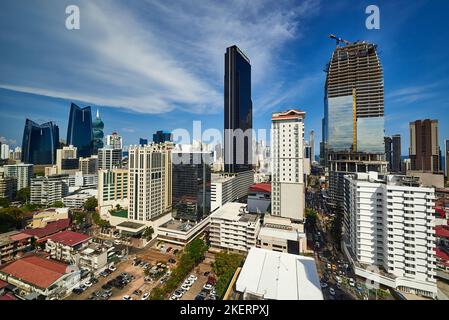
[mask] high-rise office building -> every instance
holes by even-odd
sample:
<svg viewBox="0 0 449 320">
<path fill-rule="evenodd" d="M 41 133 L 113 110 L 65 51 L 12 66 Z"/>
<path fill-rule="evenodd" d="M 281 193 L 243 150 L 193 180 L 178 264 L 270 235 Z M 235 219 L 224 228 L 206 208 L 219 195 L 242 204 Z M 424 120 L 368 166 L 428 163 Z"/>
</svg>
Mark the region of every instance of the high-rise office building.
<svg viewBox="0 0 449 320">
<path fill-rule="evenodd" d="M 103 141 L 104 135 L 103 131 L 104 127 L 104 124 L 100 117 L 99 110 L 97 110 L 96 117 L 93 121 L 92 123 L 93 147 L 93 153 L 96 154 L 98 150 L 98 149 L 103 148 L 104 145 Z"/>
<path fill-rule="evenodd" d="M 329 172 L 329 200 L 328 205 L 337 212 L 342 213 L 343 190 L 342 186 L 344 175 L 350 172 L 362 172 L 375 171 L 386 174 L 388 164 L 385 160 L 384 129 L 384 93 L 383 72 L 376 45 L 364 41 L 362 42 L 349 43 L 343 46 L 337 45 L 327 66 L 327 74 L 325 88 L 325 103 L 323 125 L 322 159 Z"/>
<path fill-rule="evenodd" d="M 9 159 L 10 149 L 8 144 L 6 144 L 2 143 L 0 149 L 0 159 L 5 160 Z"/>
<path fill-rule="evenodd" d="M 435 209 L 435 190 L 421 185 L 418 177 L 399 176 L 395 175 L 381 176 L 374 172 L 345 175 L 344 192 L 345 196 L 343 237 L 345 245 L 349 250 L 343 251 L 351 256 L 351 261 L 355 261 L 354 267 L 356 275 L 371 279 L 375 277 L 380 284 L 403 291 L 428 296 L 434 298 L 437 292 L 435 265 Z"/>
<path fill-rule="evenodd" d="M 409 153 L 411 161 L 411 171 L 419 171 L 431 173 L 440 173 L 440 150 L 438 140 L 438 120 L 433 120 L 427 119 L 425 120 L 417 120 L 413 122 L 410 122 L 410 144 Z"/>
<path fill-rule="evenodd" d="M 157 132 L 153 134 L 153 142 L 158 144 L 159 143 L 170 142 L 173 140 L 172 135 L 172 133 L 167 131 L 157 131 Z"/>
<path fill-rule="evenodd" d="M 5 165 L 4 168 L 4 172 L 6 177 L 12 177 L 16 179 L 17 181 L 17 190 L 22 190 L 20 189 L 26 188 L 30 186 L 31 179 L 33 176 L 33 164 L 27 164 L 22 163 L 18 164 L 10 165 Z"/>
<path fill-rule="evenodd" d="M 144 145 L 148 145 L 148 139 L 140 138 L 139 141 L 139 145 L 144 146 Z"/>
<path fill-rule="evenodd" d="M 67 132 L 67 138 L 66 143 L 73 146 L 77 147 L 78 157 L 88 157 L 92 155 L 93 147 L 93 139 L 92 120 L 91 107 L 80 108 L 80 107 L 73 103 L 72 102 L 69 116 L 69 120 Z"/>
<path fill-rule="evenodd" d="M 57 149 L 56 156 L 56 161 L 57 173 L 60 174 L 65 172 L 63 171 L 77 170 L 79 167 L 79 161 L 77 155 L 77 148 L 71 145 L 69 146 L 65 146 L 61 149 Z"/>
<path fill-rule="evenodd" d="M 314 162 L 315 160 L 315 147 L 314 134 L 314 130 L 311 130 L 310 133 L 309 137 L 310 153 L 311 162 Z"/>
<path fill-rule="evenodd" d="M 79 169 L 82 173 L 84 175 L 92 174 L 96 174 L 98 169 L 98 155 L 92 155 L 94 156 L 83 158 L 84 157 L 79 158 Z"/>
<path fill-rule="evenodd" d="M 388 163 L 388 171 L 391 171 L 392 165 L 392 157 L 393 153 L 392 148 L 392 138 L 390 137 L 384 137 L 385 151 L 385 159 Z"/>
<path fill-rule="evenodd" d="M 22 162 L 36 165 L 45 164 L 54 164 L 56 160 L 56 150 L 59 146 L 59 127 L 53 122 L 48 122 L 40 125 L 28 119 L 26 119 L 23 136 L 22 147 Z"/>
<path fill-rule="evenodd" d="M 170 211 L 172 206 L 172 170 L 171 151 L 173 148 L 173 143 L 166 143 L 162 144 L 154 144 L 143 146 L 129 146 L 129 153 L 128 174 L 129 184 L 128 190 L 129 194 L 129 199 L 128 218 L 134 220 L 142 222 L 148 222 Z"/>
<path fill-rule="evenodd" d="M 402 161 L 401 140 L 401 136 L 398 134 L 392 136 L 392 166 L 391 171 L 397 173 L 403 172 L 402 171 Z"/>
<path fill-rule="evenodd" d="M 69 187 L 69 174 L 65 174 L 61 175 L 53 175 L 45 177 L 39 177 L 31 179 L 30 196 L 30 202 L 33 204 L 50 205 L 57 201 L 62 201 L 62 197 L 63 198 L 68 195 Z"/>
<path fill-rule="evenodd" d="M 445 171 L 447 179 L 449 180 L 449 139 L 446 139 L 445 142 Z"/>
<path fill-rule="evenodd" d="M 111 135 L 107 135 L 106 138 L 106 146 L 112 147 L 114 149 L 123 149 L 123 143 L 122 138 L 117 132 L 113 132 Z"/>
<path fill-rule="evenodd" d="M 187 153 L 172 153 L 173 167 L 173 191 L 172 204 L 174 216 L 179 219 L 194 221 L 199 221 L 210 213 L 211 209 L 211 176 L 210 163 L 212 155 L 210 152 L 191 152 Z"/>
<path fill-rule="evenodd" d="M 304 183 L 304 149 L 303 145 L 304 135 L 304 124 L 305 112 L 293 109 L 285 112 L 277 112 L 272 114 L 272 135 L 271 140 L 272 146 L 271 153 L 272 191 L 272 203 L 271 211 L 272 215 L 288 218 L 292 220 L 303 221 L 304 217 L 305 198 Z"/>
<path fill-rule="evenodd" d="M 111 209 L 115 209 L 118 204 L 123 208 L 128 208 L 128 169 L 113 169 L 111 170 L 98 170 L 98 207 L 101 215 L 106 215 Z"/>
<path fill-rule="evenodd" d="M 225 171 L 235 173 L 250 170 L 252 169 L 252 110 L 251 87 L 251 66 L 249 58 L 235 45 L 227 48 L 225 55 L 224 97 L 224 132 Z"/>
<path fill-rule="evenodd" d="M 106 169 L 121 168 L 122 164 L 122 149 L 114 149 L 111 147 L 105 147 L 98 150 L 98 169 Z"/>
</svg>

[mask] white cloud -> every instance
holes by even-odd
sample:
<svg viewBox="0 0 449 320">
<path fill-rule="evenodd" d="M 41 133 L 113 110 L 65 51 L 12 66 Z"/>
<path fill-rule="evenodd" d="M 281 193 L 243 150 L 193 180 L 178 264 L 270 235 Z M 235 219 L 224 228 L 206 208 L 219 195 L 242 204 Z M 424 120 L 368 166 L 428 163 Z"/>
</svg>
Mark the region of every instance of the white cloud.
<svg viewBox="0 0 449 320">
<path fill-rule="evenodd" d="M 224 55 L 226 47 L 235 44 L 248 54 L 252 62 L 253 96 L 261 88 L 261 99 L 271 99 L 272 103 L 283 100 L 267 89 L 281 77 L 274 72 L 282 61 L 281 50 L 286 43 L 301 36 L 300 29 L 305 19 L 318 10 L 319 1 L 307 0 L 298 3 L 288 0 L 275 2 L 234 0 L 221 2 L 211 0 L 194 3 L 155 1 L 129 3 L 120 1 L 96 2 L 80 1 L 81 30 L 69 32 L 55 23 L 55 6 L 38 12 L 37 26 L 45 37 L 46 42 L 30 30 L 25 30 L 19 42 L 35 44 L 40 56 L 32 66 L 20 63 L 13 65 L 15 77 L 0 79 L 0 87 L 20 91 L 60 98 L 77 100 L 102 106 L 120 107 L 143 113 L 162 113 L 175 110 L 181 110 L 197 114 L 221 112 L 223 105 L 223 81 Z M 283 88 L 279 88 L 278 92 L 282 93 Z"/>
</svg>

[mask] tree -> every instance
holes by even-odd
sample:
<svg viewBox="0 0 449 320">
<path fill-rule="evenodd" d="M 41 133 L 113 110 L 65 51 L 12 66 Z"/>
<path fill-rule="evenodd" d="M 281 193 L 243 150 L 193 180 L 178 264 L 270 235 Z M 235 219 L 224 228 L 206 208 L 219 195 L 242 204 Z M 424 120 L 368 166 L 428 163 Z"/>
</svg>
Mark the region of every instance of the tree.
<svg viewBox="0 0 449 320">
<path fill-rule="evenodd" d="M 20 201 L 22 203 L 26 203 L 29 201 L 30 197 L 30 189 L 28 186 L 27 188 L 23 188 L 18 191 L 17 192 L 16 197 L 16 201 Z"/>
<path fill-rule="evenodd" d="M 116 211 L 119 211 L 123 208 L 119 205 L 121 204 L 117 204 L 115 208 L 116 208 Z"/>
<path fill-rule="evenodd" d="M 7 208 L 10 206 L 10 201 L 6 198 L 0 198 L 0 207 Z"/>
<path fill-rule="evenodd" d="M 64 207 L 64 203 L 61 201 L 56 201 L 49 206 L 49 207 L 56 208 L 62 208 Z"/>
<path fill-rule="evenodd" d="M 150 226 L 146 228 L 143 234 L 143 237 L 148 241 L 152 239 L 152 236 L 154 232 L 154 230 L 152 226 Z"/>
<path fill-rule="evenodd" d="M 91 197 L 87 199 L 87 200 L 84 204 L 84 209 L 87 211 L 95 211 L 96 207 L 98 206 L 98 202 L 96 198 L 95 197 Z"/>
</svg>

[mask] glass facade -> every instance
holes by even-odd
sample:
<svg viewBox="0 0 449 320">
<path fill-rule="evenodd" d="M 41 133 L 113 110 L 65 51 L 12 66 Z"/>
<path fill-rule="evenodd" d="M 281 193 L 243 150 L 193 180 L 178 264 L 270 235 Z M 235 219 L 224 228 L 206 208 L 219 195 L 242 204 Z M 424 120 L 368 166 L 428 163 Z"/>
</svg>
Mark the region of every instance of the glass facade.
<svg viewBox="0 0 449 320">
<path fill-rule="evenodd" d="M 162 143 L 172 141 L 172 136 L 171 132 L 165 131 L 157 131 L 157 132 L 153 134 L 153 142 L 156 143 Z"/>
<path fill-rule="evenodd" d="M 81 108 L 72 102 L 70 111 L 68 127 L 67 132 L 67 144 L 77 147 L 78 157 L 88 157 L 92 155 L 93 151 L 93 140 L 92 119 L 91 110 L 90 106 L 83 108 Z"/>
<path fill-rule="evenodd" d="M 22 144 L 22 162 L 38 165 L 45 164 L 55 164 L 56 160 L 56 150 L 59 145 L 59 128 L 54 122 L 50 122 L 40 125 L 26 118 Z"/>
<path fill-rule="evenodd" d="M 225 55 L 224 112 L 225 116 L 224 126 L 225 132 L 224 136 L 225 172 L 240 172 L 252 169 L 252 110 L 251 87 L 251 65 L 249 60 L 241 51 L 237 46 L 228 47 Z M 248 134 L 242 138 L 243 140 L 240 144 L 232 134 L 239 129 Z M 241 157 L 242 161 L 238 161 Z"/>
<path fill-rule="evenodd" d="M 357 118 L 357 152 L 374 153 L 385 153 L 384 136 L 384 117 L 374 117 L 370 118 Z"/>
<path fill-rule="evenodd" d="M 211 173 L 209 164 L 213 154 L 205 153 L 174 153 L 173 156 L 177 158 L 173 160 L 172 181 L 172 206 L 174 210 L 174 216 L 179 219 L 198 221 L 210 214 L 211 204 L 210 200 L 211 194 Z"/>
<path fill-rule="evenodd" d="M 327 117 L 326 127 L 327 147 L 329 151 L 350 151 L 353 145 L 353 121 L 354 123 L 353 114 L 353 95 L 349 96 L 345 96 L 332 98 L 328 98 L 325 105 L 327 108 Z"/>
<path fill-rule="evenodd" d="M 104 128 L 104 124 L 100 117 L 98 110 L 97 112 L 96 119 L 92 122 L 93 138 L 93 153 L 96 154 L 98 153 L 98 150 L 104 146 L 103 140 L 104 138 L 104 134 L 103 130 Z"/>
</svg>

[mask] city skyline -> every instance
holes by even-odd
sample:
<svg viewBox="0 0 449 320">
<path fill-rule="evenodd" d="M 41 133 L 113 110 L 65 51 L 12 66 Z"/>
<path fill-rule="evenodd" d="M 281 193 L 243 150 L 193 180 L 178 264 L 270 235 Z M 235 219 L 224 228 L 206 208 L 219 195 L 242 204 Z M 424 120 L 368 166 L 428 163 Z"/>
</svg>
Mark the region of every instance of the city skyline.
<svg viewBox="0 0 449 320">
<path fill-rule="evenodd" d="M 417 119 L 431 118 L 440 120 L 440 148 L 444 150 L 442 143 L 449 135 L 449 129 L 443 113 L 448 102 L 444 94 L 449 84 L 444 75 L 449 66 L 442 55 L 435 51 L 435 33 L 422 40 L 414 58 L 408 58 L 406 54 L 414 45 L 415 34 L 402 34 L 399 40 L 393 36 L 406 29 L 421 27 L 420 34 L 429 31 L 426 23 L 432 18 L 433 26 L 445 23 L 431 16 L 435 9 L 426 1 L 419 1 L 411 5 L 400 1 L 395 4 L 380 2 L 382 25 L 380 30 L 367 30 L 364 25 L 366 2 L 362 1 L 351 8 L 348 1 L 334 5 L 316 1 L 303 1 L 292 8 L 290 3 L 272 4 L 260 7 L 256 4 L 238 5 L 228 22 L 221 20 L 223 30 L 228 31 L 233 22 L 254 21 L 261 17 L 270 18 L 274 25 L 279 27 L 281 34 L 271 32 L 252 41 L 246 30 L 231 36 L 223 35 L 210 24 L 205 24 L 205 32 L 221 36 L 207 50 L 201 51 L 201 56 L 211 67 L 206 70 L 198 65 L 199 57 L 176 55 L 178 48 L 174 44 L 183 23 L 173 23 L 167 32 L 170 36 L 162 49 L 168 54 L 162 58 L 174 62 L 164 70 L 171 79 L 171 69 L 186 71 L 195 77 L 182 84 L 169 82 L 164 84 L 164 73 L 142 76 L 167 89 L 184 88 L 183 95 L 163 108 L 155 103 L 153 109 L 135 107 L 141 93 L 129 96 L 127 102 L 120 98 L 114 99 L 115 93 L 104 88 L 107 83 L 81 68 L 75 72 L 72 67 L 81 64 L 77 50 L 63 58 L 55 57 L 55 63 L 60 67 L 57 71 L 40 59 L 34 60 L 28 56 L 33 52 L 14 55 L 8 53 L 17 52 L 24 42 L 36 43 L 37 39 L 29 39 L 29 29 L 34 27 L 45 28 L 42 36 L 62 45 L 61 51 L 72 49 L 71 36 L 77 41 L 89 31 L 105 31 L 109 24 L 92 26 L 90 16 L 93 12 L 103 17 L 107 13 L 113 16 L 122 5 L 118 3 L 106 8 L 80 1 L 80 11 L 85 14 L 81 29 L 73 32 L 57 27 L 56 12 L 61 5 L 48 3 L 49 10 L 43 10 L 37 22 L 30 8 L 21 12 L 24 23 L 19 26 L 7 13 L 25 5 L 8 3 L 3 4 L 1 27 L 17 34 L 16 41 L 1 35 L 0 44 L 7 54 L 0 65 L 3 77 L 0 82 L 0 108 L 3 112 L 0 129 L 0 137 L 12 146 L 20 145 L 22 127 L 26 117 L 38 122 L 55 121 L 62 133 L 66 131 L 68 109 L 71 102 L 100 109 L 105 126 L 105 135 L 115 131 L 122 135 L 125 145 L 137 144 L 140 137 L 149 138 L 154 131 L 184 128 L 190 131 L 194 120 L 202 120 L 204 129 L 211 127 L 222 130 L 223 48 L 236 44 L 251 57 L 253 77 L 254 128 L 268 128 L 270 112 L 291 108 L 300 108 L 308 113 L 306 132 L 316 131 L 315 141 L 321 141 L 322 98 L 325 74 L 322 70 L 334 48 L 334 42 L 326 38 L 330 32 L 352 41 L 359 39 L 376 43 L 379 47 L 385 78 L 385 99 L 386 135 L 401 134 L 403 155 L 407 154 L 409 144 L 408 123 Z M 137 36 L 150 39 L 162 37 L 162 28 L 170 22 L 159 20 L 146 26 L 148 32 Z M 134 61 L 128 60 L 126 64 L 110 69 L 109 73 L 123 71 L 137 78 Z M 130 32 L 143 20 L 134 7 L 125 9 L 127 19 L 134 16 L 137 20 L 122 32 Z M 203 22 L 218 14 L 205 4 L 195 9 Z M 81 42 L 87 49 L 85 55 L 89 58 L 99 57 L 92 46 L 93 38 L 99 35 L 94 34 Z M 188 40 L 184 49 L 203 47 L 210 44 L 211 38 Z M 170 5 L 152 4 L 151 8 L 170 17 Z M 147 72 L 150 52 L 139 50 L 143 69 Z M 393 15 L 398 6 L 405 6 L 400 21 Z M 32 72 L 27 69 L 26 59 L 33 61 L 36 70 Z M 35 52 L 48 53 L 37 42 Z M 104 65 L 90 66 L 95 75 Z M 73 80 L 84 80 L 86 84 L 73 86 Z M 134 88 L 133 83 L 117 82 L 118 87 L 125 85 Z M 56 85 L 65 70 L 67 79 Z M 202 92 L 204 83 L 214 85 Z M 96 96 L 86 85 L 94 85 Z M 102 52 L 102 56 L 108 61 L 113 58 Z M 338 24 L 336 15 L 347 22 Z M 331 16 L 326 19 L 318 19 L 322 15 Z M 201 84 L 190 91 L 189 87 L 197 84 Z M 204 101 L 195 101 L 200 95 Z M 268 27 L 259 22 L 259 27 Z M 37 89 L 36 82 L 43 86 Z M 15 67 L 17 75 L 11 73 Z M 123 103 L 120 109 L 116 103 Z M 209 106 L 200 108 L 205 103 Z"/>
</svg>

